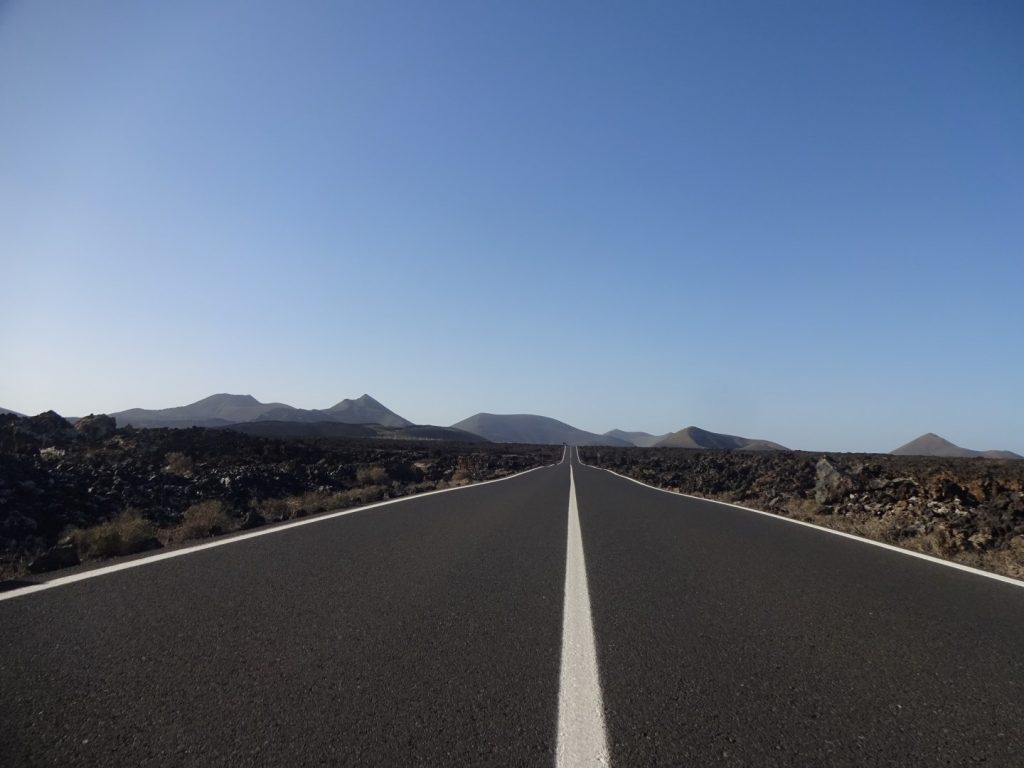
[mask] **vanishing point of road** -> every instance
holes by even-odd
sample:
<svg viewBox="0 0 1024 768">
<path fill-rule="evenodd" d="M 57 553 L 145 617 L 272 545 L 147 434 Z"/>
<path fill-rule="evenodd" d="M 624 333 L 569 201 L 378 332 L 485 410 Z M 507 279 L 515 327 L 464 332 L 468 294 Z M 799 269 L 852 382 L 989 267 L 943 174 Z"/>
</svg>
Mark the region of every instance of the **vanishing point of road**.
<svg viewBox="0 0 1024 768">
<path fill-rule="evenodd" d="M 986 577 L 743 509 L 659 491 L 584 464 L 568 449 L 563 463 L 477 486 L 414 497 L 138 560 L 0 594 L 0 766 L 794 766 L 1024 766 L 1024 588 L 1018 583 Z"/>
</svg>

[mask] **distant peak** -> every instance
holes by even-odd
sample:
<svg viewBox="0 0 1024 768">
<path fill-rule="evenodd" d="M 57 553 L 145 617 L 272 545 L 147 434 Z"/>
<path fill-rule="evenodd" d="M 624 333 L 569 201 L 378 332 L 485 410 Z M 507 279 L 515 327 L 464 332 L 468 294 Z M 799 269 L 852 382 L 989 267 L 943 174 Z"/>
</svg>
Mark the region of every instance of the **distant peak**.
<svg viewBox="0 0 1024 768">
<path fill-rule="evenodd" d="M 351 405 L 380 405 L 380 403 L 368 394 L 365 393 L 357 398 L 344 398 L 333 406 L 335 408 Z"/>
<path fill-rule="evenodd" d="M 936 434 L 929 432 L 890 452 L 897 455 L 919 455 L 952 457 L 977 455 L 978 452 L 963 448 Z"/>
<path fill-rule="evenodd" d="M 347 420 L 358 419 L 350 423 L 376 423 L 388 426 L 408 426 L 412 423 L 400 416 L 399 416 L 365 392 L 361 397 L 354 399 L 344 399 L 332 406 L 326 410 L 342 417 Z"/>
<path fill-rule="evenodd" d="M 218 393 L 203 399 L 197 402 L 229 402 L 237 404 L 260 404 L 251 394 L 240 394 Z"/>
</svg>

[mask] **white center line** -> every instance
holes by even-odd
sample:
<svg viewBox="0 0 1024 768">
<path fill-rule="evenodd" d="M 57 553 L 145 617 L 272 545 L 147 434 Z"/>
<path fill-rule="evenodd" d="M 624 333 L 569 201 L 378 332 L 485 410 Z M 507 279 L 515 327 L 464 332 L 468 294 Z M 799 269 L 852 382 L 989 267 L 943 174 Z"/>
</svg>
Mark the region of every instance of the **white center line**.
<svg viewBox="0 0 1024 768">
<path fill-rule="evenodd" d="M 570 481 L 565 591 L 559 696 L 558 730 L 556 768 L 585 768 L 610 765 L 607 743 L 602 695 L 600 684 L 582 540 L 573 473 L 570 465 Z"/>
</svg>

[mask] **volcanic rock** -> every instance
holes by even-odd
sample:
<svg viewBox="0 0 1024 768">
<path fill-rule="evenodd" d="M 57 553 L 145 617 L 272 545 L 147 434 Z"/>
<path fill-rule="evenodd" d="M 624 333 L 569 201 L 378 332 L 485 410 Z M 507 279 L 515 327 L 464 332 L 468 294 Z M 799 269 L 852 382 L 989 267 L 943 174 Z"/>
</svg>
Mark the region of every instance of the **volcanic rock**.
<svg viewBox="0 0 1024 768">
<path fill-rule="evenodd" d="M 816 466 L 815 500 L 821 504 L 831 504 L 841 500 L 853 490 L 854 484 L 849 475 L 839 469 L 827 459 L 823 457 Z"/>
<path fill-rule="evenodd" d="M 256 510 L 250 509 L 242 519 L 240 526 L 241 529 L 246 530 L 262 526 L 266 524 L 266 518 Z"/>
<path fill-rule="evenodd" d="M 29 571 L 33 573 L 47 572 L 80 564 L 80 560 L 76 547 L 69 542 L 52 547 L 34 559 L 28 566 Z"/>
<path fill-rule="evenodd" d="M 64 447 L 74 442 L 78 435 L 74 428 L 69 422 L 54 411 L 50 410 L 38 415 L 19 420 L 17 425 L 18 429 L 39 440 L 42 447 Z"/>
<path fill-rule="evenodd" d="M 95 415 L 91 414 L 80 419 L 75 423 L 74 428 L 77 433 L 89 441 L 96 442 L 104 440 L 113 435 L 116 430 L 116 422 L 114 418 L 108 415 L 103 414 Z"/>
</svg>

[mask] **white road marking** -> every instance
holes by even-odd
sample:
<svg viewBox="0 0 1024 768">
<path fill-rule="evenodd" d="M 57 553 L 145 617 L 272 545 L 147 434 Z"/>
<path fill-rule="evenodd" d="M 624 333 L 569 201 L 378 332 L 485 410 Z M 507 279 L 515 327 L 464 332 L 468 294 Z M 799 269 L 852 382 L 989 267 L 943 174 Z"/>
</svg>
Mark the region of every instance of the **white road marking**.
<svg viewBox="0 0 1024 768">
<path fill-rule="evenodd" d="M 0 593 L 0 601 L 6 600 L 141 566 L 263 536 L 270 535 L 302 526 L 315 524 L 354 513 L 396 504 L 438 494 L 469 489 L 518 477 L 545 467 L 533 468 L 508 476 L 457 487 L 435 490 L 325 514 L 250 532 L 169 551 L 125 562 L 93 569 L 28 586 Z"/>
<path fill-rule="evenodd" d="M 581 531 L 572 469 L 570 464 L 570 481 L 565 591 L 563 621 L 556 763 L 556 768 L 587 768 L 610 765 L 606 734 L 603 703 L 599 677 Z"/>
<path fill-rule="evenodd" d="M 982 570 L 922 553 L 825 527 L 780 515 L 735 504 L 705 498 L 657 487 L 608 469 L 587 464 L 580 459 L 577 447 L 577 459 L 581 465 L 607 472 L 647 488 L 674 495 L 738 509 L 764 516 L 774 520 L 802 526 L 855 541 L 860 543 L 882 548 L 897 553 L 1005 583 L 1018 587 L 1024 587 L 1024 581 Z"/>
</svg>

